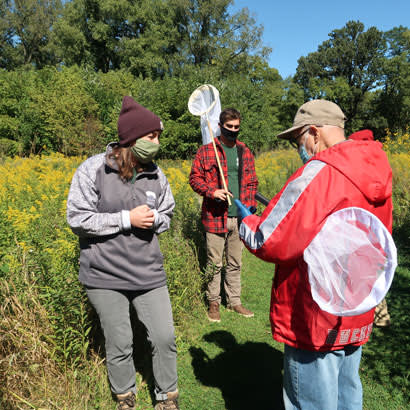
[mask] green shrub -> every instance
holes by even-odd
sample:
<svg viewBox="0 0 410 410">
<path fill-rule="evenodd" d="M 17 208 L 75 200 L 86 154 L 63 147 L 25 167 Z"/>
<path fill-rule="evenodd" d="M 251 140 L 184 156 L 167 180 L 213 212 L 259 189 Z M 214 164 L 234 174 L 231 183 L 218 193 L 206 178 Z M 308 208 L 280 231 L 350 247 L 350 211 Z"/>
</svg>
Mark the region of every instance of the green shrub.
<svg viewBox="0 0 410 410">
<path fill-rule="evenodd" d="M 21 144 L 16 141 L 5 138 L 0 138 L 0 157 L 4 157 L 5 156 L 9 157 L 13 157 L 17 155 L 21 155 L 22 151 L 22 147 Z"/>
</svg>

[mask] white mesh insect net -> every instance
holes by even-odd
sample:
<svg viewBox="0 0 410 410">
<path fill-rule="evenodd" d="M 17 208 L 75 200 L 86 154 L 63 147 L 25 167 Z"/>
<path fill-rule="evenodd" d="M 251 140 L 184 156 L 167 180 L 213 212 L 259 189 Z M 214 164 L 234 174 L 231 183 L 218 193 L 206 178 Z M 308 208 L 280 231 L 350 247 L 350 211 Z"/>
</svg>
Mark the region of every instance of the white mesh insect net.
<svg viewBox="0 0 410 410">
<path fill-rule="evenodd" d="M 213 86 L 209 84 L 204 84 L 197 88 L 191 95 L 188 102 L 188 108 L 191 114 L 198 116 L 200 116 L 203 145 L 211 142 L 211 136 L 209 128 L 210 127 L 214 136 L 219 135 L 219 126 L 218 128 L 219 117 L 221 110 L 221 105 L 218 90 Z M 207 125 L 209 120 L 209 126 Z"/>
<path fill-rule="evenodd" d="M 397 264 L 397 251 L 392 237 L 384 225 L 376 216 L 361 208 L 352 207 L 340 210 L 329 216 L 321 230 L 304 251 L 304 259 L 308 266 L 309 281 L 313 298 L 322 310 L 338 316 L 351 316 L 365 313 L 382 301 L 390 287 Z"/>
</svg>

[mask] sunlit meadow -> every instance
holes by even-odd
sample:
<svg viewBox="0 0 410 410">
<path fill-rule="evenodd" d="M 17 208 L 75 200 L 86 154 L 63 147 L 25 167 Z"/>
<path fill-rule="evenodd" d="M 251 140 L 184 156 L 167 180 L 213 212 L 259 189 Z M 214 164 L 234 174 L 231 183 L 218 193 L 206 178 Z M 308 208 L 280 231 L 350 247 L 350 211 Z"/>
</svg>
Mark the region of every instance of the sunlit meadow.
<svg viewBox="0 0 410 410">
<path fill-rule="evenodd" d="M 105 408 L 112 405 L 107 394 L 109 390 L 105 376 L 104 358 L 96 351 L 94 319 L 77 278 L 78 266 L 78 252 L 77 239 L 65 222 L 66 199 L 71 179 L 76 168 L 85 158 L 68 158 L 58 154 L 41 157 L 3 159 L 0 165 L 0 407 L 5 409 L 24 408 Z M 200 198 L 189 188 L 188 179 L 191 163 L 187 161 L 162 161 L 160 165 L 168 177 L 177 204 L 171 230 L 160 236 L 176 323 L 178 348 L 182 350 L 187 348 L 184 332 L 184 317 L 201 302 L 202 271 L 200 254 L 204 244 L 199 214 Z M 384 146 L 388 153 L 394 174 L 394 210 L 396 227 L 409 227 L 410 191 L 410 171 L 409 136 L 407 132 L 399 137 L 387 135 Z M 300 165 L 300 159 L 295 151 L 284 150 L 261 154 L 256 160 L 256 169 L 260 181 L 259 192 L 270 198 L 278 192 L 285 181 Z"/>
</svg>

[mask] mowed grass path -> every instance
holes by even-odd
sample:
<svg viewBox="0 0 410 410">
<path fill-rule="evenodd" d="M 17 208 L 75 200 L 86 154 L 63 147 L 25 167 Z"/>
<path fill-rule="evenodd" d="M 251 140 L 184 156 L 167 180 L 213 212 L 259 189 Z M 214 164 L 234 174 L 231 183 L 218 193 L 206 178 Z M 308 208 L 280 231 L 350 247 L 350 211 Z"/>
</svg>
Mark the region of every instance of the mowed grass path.
<svg viewBox="0 0 410 410">
<path fill-rule="evenodd" d="M 242 300 L 244 305 L 255 312 L 255 318 L 244 318 L 221 307 L 221 323 L 210 323 L 206 318 L 204 308 L 192 313 L 184 326 L 185 342 L 179 343 L 178 367 L 181 396 L 180 402 L 182 410 L 221 409 L 239 410 L 244 409 L 282 409 L 282 377 L 283 345 L 274 341 L 271 336 L 269 318 L 270 290 L 275 267 L 258 259 L 244 250 L 242 281 L 243 285 Z M 410 347 L 410 335 L 407 320 L 410 304 L 408 300 L 408 282 L 410 278 L 410 258 L 408 253 L 401 252 L 400 263 L 388 300 L 393 326 L 387 330 L 375 329 L 369 343 L 365 345 L 361 368 L 361 375 L 364 391 L 364 410 L 393 409 L 410 409 L 408 386 Z"/>
</svg>

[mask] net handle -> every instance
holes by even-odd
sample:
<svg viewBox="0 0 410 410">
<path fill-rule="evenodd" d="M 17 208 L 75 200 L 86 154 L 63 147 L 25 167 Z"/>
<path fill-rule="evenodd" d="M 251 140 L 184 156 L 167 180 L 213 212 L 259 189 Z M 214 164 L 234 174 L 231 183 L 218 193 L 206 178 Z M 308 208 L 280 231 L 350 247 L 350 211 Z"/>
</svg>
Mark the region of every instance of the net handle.
<svg viewBox="0 0 410 410">
<path fill-rule="evenodd" d="M 209 119 L 207 117 L 207 123 L 211 138 L 218 166 L 221 177 L 223 184 L 223 188 L 228 192 L 226 181 L 224 175 L 220 161 L 215 142 L 212 130 Z M 229 195 L 227 193 L 227 197 L 228 205 L 231 206 L 232 204 L 231 200 Z"/>
<path fill-rule="evenodd" d="M 221 165 L 212 130 L 208 116 L 209 111 L 216 105 L 216 100 L 214 90 L 218 91 L 215 87 L 209 84 L 205 84 L 198 87 L 191 95 L 188 102 L 188 108 L 191 114 L 202 117 L 205 116 L 207 123 L 211 139 L 217 162 L 218 167 L 221 177 L 223 185 L 224 190 L 228 193 L 227 185 Z M 198 113 L 197 111 L 193 112 L 192 111 L 190 106 L 190 102 L 191 98 L 196 94 L 194 93 L 200 92 L 205 87 L 209 88 L 214 98 L 214 100 L 210 105 L 204 112 Z M 233 205 L 232 204 L 231 200 L 229 195 L 227 193 L 227 201 L 229 206 Z"/>
</svg>

